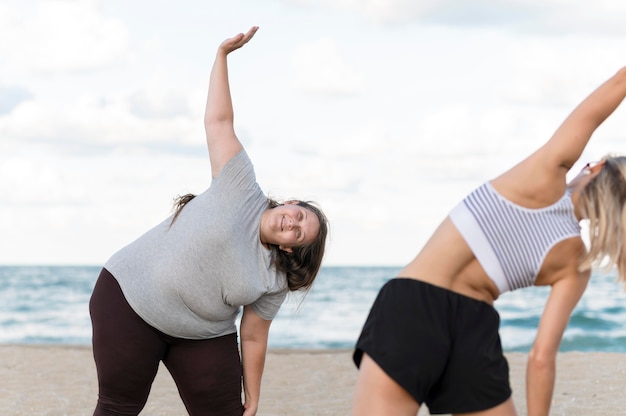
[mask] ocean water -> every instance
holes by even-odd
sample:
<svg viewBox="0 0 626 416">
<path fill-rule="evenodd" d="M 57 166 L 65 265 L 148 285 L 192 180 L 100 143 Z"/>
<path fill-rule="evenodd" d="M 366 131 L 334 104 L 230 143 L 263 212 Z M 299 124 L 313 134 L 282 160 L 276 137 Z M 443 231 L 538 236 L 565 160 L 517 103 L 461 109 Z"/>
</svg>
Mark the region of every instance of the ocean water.
<svg viewBox="0 0 626 416">
<path fill-rule="evenodd" d="M 76 344 L 89 345 L 91 341 L 91 329 L 88 308 L 89 297 L 101 268 L 92 266 L 0 266 L 0 343 L 41 344 Z M 400 269 L 391 267 L 323 267 L 313 289 L 304 297 L 291 294 L 271 326 L 269 342 L 271 348 L 299 348 L 348 349 L 352 348 L 380 287 Z M 586 292 L 573 314 L 561 345 L 561 351 L 583 351 L 626 352 L 626 295 L 614 275 L 595 273 Z M 533 287 L 502 295 L 495 305 L 501 315 L 501 338 L 506 351 L 528 351 L 533 341 L 538 323 L 549 289 Z"/>
</svg>

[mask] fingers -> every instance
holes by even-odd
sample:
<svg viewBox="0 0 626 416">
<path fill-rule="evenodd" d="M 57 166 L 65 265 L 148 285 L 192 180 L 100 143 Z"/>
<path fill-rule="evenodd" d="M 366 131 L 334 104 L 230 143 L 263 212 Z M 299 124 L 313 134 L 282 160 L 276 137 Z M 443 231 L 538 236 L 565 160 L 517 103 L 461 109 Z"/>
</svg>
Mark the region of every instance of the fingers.
<svg viewBox="0 0 626 416">
<path fill-rule="evenodd" d="M 244 35 L 242 40 L 244 44 L 248 42 L 255 34 L 259 28 L 258 26 L 254 26 L 250 28 L 248 32 Z"/>
<path fill-rule="evenodd" d="M 255 34 L 258 29 L 258 26 L 254 26 L 249 29 L 247 33 L 240 33 L 233 37 L 225 40 L 220 46 L 227 54 L 235 50 L 240 48 L 250 41 Z"/>
</svg>

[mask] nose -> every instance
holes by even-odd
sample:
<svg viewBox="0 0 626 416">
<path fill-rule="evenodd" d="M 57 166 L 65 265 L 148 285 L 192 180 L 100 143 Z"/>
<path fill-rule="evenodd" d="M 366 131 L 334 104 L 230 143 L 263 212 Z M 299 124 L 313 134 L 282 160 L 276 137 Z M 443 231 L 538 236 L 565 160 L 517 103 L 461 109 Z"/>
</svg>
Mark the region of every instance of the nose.
<svg viewBox="0 0 626 416">
<path fill-rule="evenodd" d="M 293 231 L 299 228 L 299 222 L 298 218 L 287 216 L 286 219 L 286 225 L 287 230 L 292 231 Z"/>
</svg>

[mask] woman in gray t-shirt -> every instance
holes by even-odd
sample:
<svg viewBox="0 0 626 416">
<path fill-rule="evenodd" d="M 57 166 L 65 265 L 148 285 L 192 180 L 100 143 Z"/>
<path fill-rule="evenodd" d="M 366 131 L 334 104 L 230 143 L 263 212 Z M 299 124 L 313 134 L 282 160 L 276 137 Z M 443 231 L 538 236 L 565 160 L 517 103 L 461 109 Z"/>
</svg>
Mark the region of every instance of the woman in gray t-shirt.
<svg viewBox="0 0 626 416">
<path fill-rule="evenodd" d="M 93 331 L 93 350 L 98 373 L 99 397 L 94 415 L 138 414 L 145 404 L 160 362 L 165 364 L 176 383 L 189 414 L 254 416 L 257 412 L 269 327 L 289 291 L 308 290 L 319 270 L 324 251 L 328 225 L 324 214 L 310 202 L 292 201 L 279 204 L 265 196 L 257 182 L 252 163 L 235 134 L 227 68 L 227 55 L 246 44 L 256 33 L 257 26 L 247 32 L 226 40 L 219 46 L 211 74 L 205 117 L 205 126 L 213 181 L 208 189 L 196 196 L 189 194 L 178 198 L 174 214 L 113 255 L 105 264 L 95 287 L 90 303 Z M 243 310 L 240 328 L 241 350 L 238 344 L 235 322 L 241 306 Z M 241 402 L 242 378 L 246 403 Z"/>
</svg>

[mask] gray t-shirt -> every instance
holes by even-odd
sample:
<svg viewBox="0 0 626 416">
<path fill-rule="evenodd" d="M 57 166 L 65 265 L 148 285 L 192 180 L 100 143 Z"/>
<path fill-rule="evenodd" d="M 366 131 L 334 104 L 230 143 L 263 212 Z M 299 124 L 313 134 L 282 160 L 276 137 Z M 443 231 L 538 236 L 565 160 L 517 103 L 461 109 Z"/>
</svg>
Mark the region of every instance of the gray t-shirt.
<svg viewBox="0 0 626 416">
<path fill-rule="evenodd" d="M 207 190 L 188 202 L 172 226 L 170 217 L 112 256 L 104 266 L 118 281 L 128 302 L 135 312 L 149 324 L 168 335 L 187 339 L 208 339 L 237 332 L 235 322 L 240 306 L 249 305 L 263 319 L 270 320 L 274 318 L 285 298 L 288 291 L 285 274 L 274 271 L 270 262 L 271 252 L 261 244 L 259 230 L 262 213 L 267 209 L 267 199 L 257 183 L 252 163 L 243 149 L 226 164 Z"/>
</svg>

